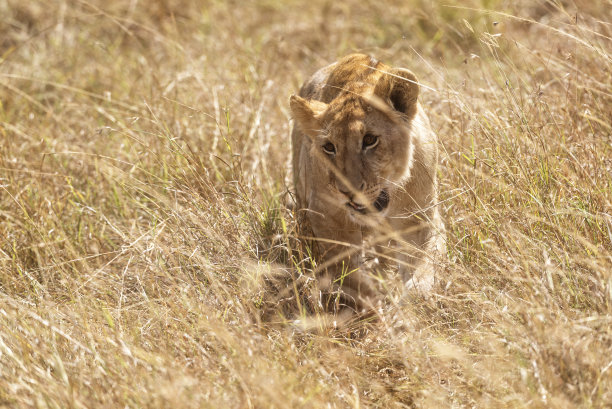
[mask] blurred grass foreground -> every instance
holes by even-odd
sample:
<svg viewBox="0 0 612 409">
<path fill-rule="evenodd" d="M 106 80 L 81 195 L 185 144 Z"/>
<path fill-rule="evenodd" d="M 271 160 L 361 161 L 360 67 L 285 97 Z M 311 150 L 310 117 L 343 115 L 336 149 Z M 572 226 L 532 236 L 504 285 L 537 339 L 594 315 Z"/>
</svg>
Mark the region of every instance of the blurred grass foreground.
<svg viewBox="0 0 612 409">
<path fill-rule="evenodd" d="M 172 407 L 179 408 L 610 408 L 612 404 L 612 9 L 611 0 L 333 1 L 49 0 L 0 0 L 0 408 Z M 366 52 L 391 65 L 411 68 L 427 87 L 420 96 L 440 140 L 440 206 L 448 229 L 446 261 L 440 283 L 429 296 L 397 302 L 392 287 L 376 319 L 368 322 L 327 315 L 308 306 L 308 294 L 299 291 L 313 279 L 308 254 L 288 203 L 290 152 L 288 98 L 318 68 L 353 51 Z"/>
</svg>

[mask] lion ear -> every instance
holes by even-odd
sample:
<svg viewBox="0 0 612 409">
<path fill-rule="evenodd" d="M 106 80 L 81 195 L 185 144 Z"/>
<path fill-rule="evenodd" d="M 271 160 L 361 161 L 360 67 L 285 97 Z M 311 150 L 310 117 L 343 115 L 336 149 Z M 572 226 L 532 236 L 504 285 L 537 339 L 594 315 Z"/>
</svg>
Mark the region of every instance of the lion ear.
<svg viewBox="0 0 612 409">
<path fill-rule="evenodd" d="M 321 125 L 319 117 L 327 108 L 327 104 L 316 100 L 311 100 L 309 101 L 296 95 L 292 95 L 290 98 L 290 106 L 293 118 L 303 132 L 309 135 L 314 135 L 320 132 Z"/>
<path fill-rule="evenodd" d="M 419 87 L 417 77 L 410 71 L 403 68 L 396 68 L 384 73 L 378 81 L 375 87 L 374 94 L 384 101 L 388 101 L 395 110 L 405 114 L 409 117 L 413 117 L 416 112 L 417 100 L 419 93 Z"/>
</svg>

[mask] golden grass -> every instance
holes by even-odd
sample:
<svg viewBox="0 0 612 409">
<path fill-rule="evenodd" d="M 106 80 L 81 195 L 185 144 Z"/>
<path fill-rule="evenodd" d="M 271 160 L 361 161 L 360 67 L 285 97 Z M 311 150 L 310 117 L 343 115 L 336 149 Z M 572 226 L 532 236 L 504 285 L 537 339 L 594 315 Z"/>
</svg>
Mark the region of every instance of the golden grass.
<svg viewBox="0 0 612 409">
<path fill-rule="evenodd" d="M 407 407 L 611 407 L 612 395 L 612 27 L 611 1 L 451 1 L 446 5 L 423 1 L 201 1 L 0 1 L 0 407 L 400 408 Z M 376 322 L 363 323 L 323 315 L 299 289 L 313 281 L 292 212 L 287 208 L 289 136 L 288 98 L 315 69 L 351 51 L 367 51 L 389 64 L 410 67 L 427 87 L 421 95 L 441 142 L 441 206 L 448 230 L 448 257 L 440 285 L 430 297 L 396 301 L 392 287 Z"/>
</svg>

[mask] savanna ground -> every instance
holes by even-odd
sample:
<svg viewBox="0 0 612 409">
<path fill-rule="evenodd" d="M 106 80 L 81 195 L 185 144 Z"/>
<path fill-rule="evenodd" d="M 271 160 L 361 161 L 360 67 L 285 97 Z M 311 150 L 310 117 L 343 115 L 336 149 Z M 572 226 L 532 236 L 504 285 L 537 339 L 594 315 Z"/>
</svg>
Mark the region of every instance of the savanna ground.
<svg viewBox="0 0 612 409">
<path fill-rule="evenodd" d="M 0 407 L 200 407 L 204 408 L 605 407 L 612 405 L 612 4 L 609 0 L 585 1 L 329 1 L 44 1 L 0 0 Z M 297 288 L 312 279 L 311 267 L 290 206 L 288 97 L 318 68 L 354 50 L 368 52 L 390 65 L 410 67 L 427 87 L 420 97 L 439 136 L 441 205 L 448 231 L 447 253 L 438 286 L 428 298 L 416 296 L 397 302 L 392 288 L 376 320 L 341 322 L 303 304 L 309 297 Z"/>
</svg>

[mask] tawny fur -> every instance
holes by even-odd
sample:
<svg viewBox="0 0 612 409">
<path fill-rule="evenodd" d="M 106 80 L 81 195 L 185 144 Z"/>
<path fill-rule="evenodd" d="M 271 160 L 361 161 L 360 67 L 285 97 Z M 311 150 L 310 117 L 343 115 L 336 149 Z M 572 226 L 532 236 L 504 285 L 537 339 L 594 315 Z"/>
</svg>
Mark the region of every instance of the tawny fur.
<svg viewBox="0 0 612 409">
<path fill-rule="evenodd" d="M 435 274 L 434 259 L 443 251 L 444 227 L 438 212 L 436 173 L 438 154 L 437 142 L 426 115 L 418 101 L 419 88 L 416 77 L 409 70 L 390 67 L 367 55 L 353 54 L 316 72 L 302 87 L 298 96 L 291 96 L 290 104 L 295 123 L 292 134 L 293 170 L 296 200 L 302 222 L 317 239 L 316 255 L 325 283 L 338 283 L 362 304 L 376 299 L 375 287 L 367 269 L 361 268 L 361 250 L 365 241 L 370 243 L 382 257 L 396 264 L 407 286 L 428 290 L 433 283 Z M 373 147 L 365 144 L 375 140 Z M 352 272 L 340 280 L 343 273 Z"/>
</svg>

